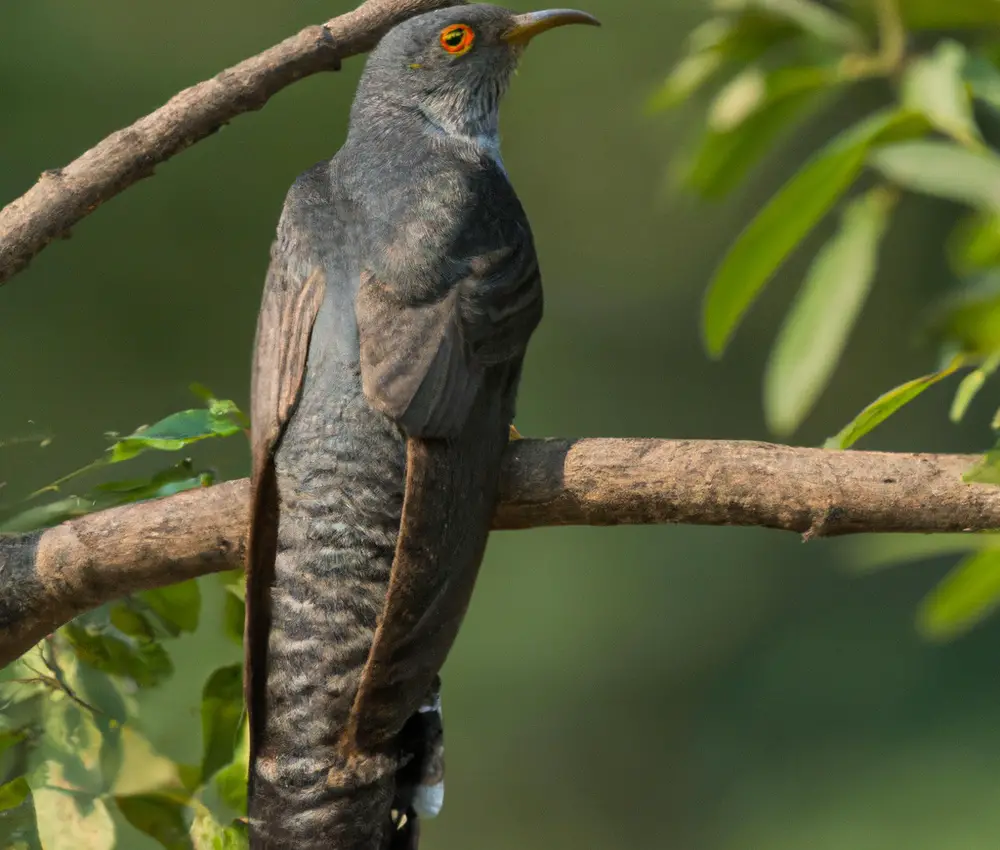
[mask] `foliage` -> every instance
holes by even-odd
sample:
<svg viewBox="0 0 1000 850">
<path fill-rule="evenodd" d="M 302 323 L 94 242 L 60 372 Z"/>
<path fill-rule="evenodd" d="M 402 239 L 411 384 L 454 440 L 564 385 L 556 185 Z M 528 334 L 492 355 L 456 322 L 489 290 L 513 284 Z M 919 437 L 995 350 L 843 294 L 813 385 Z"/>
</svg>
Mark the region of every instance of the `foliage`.
<svg viewBox="0 0 1000 850">
<path fill-rule="evenodd" d="M 231 850 L 245 846 L 246 749 L 240 665 L 224 667 L 210 674 L 202 693 L 202 759 L 199 765 L 178 764 L 155 752 L 138 728 L 137 692 L 163 687 L 173 672 L 169 642 L 199 629 L 201 602 L 199 582 L 191 581 L 170 587 L 142 592 L 89 612 L 56 631 L 0 674 L 0 845 L 13 850 L 95 850 L 116 847 L 122 821 L 171 850 Z M 125 463 L 146 452 L 180 452 L 196 441 L 242 434 L 248 423 L 235 405 L 198 388 L 206 406 L 176 413 L 114 441 L 100 459 L 33 494 L 34 499 L 60 491 L 83 475 Z M 82 514 L 213 484 L 215 475 L 186 459 L 172 462 L 146 477 L 100 482 L 78 495 L 65 495 L 0 519 L 0 532 L 22 532 L 47 527 Z M 242 621 L 242 574 L 224 574 L 226 622 Z M 125 768 L 131 762 L 141 762 L 141 770 Z M 229 631 L 239 644 L 242 631 Z"/>
<path fill-rule="evenodd" d="M 708 354 L 721 357 L 750 307 L 784 263 L 832 213 L 840 225 L 818 250 L 773 345 L 763 382 L 764 409 L 770 428 L 781 437 L 794 433 L 811 411 L 833 375 L 878 273 L 880 248 L 902 195 L 908 192 L 934 197 L 965 210 L 944 248 L 957 282 L 952 293 L 930 309 L 923 335 L 938 347 L 942 368 L 884 392 L 824 445 L 831 450 L 847 449 L 934 384 L 969 369 L 954 393 L 950 419 L 960 422 L 977 394 L 1000 366 L 1000 154 L 984 132 L 1000 113 L 1000 5 L 986 0 L 860 0 L 830 4 L 807 0 L 716 0 L 712 17 L 688 35 L 684 54 L 650 101 L 652 110 L 674 108 L 696 96 L 704 109 L 703 127 L 673 177 L 679 186 L 711 200 L 736 188 L 760 160 L 821 107 L 881 80 L 888 95 L 883 107 L 842 130 L 815 153 L 756 214 L 723 257 L 706 292 L 701 329 Z M 1000 549 L 991 549 L 987 547 L 966 558 L 929 596 L 918 614 L 918 628 L 931 638 L 945 638 L 960 634 L 1000 604 Z M 965 479 L 1000 485 L 1000 442 Z M 1000 433 L 1000 410 L 991 424 Z"/>
</svg>

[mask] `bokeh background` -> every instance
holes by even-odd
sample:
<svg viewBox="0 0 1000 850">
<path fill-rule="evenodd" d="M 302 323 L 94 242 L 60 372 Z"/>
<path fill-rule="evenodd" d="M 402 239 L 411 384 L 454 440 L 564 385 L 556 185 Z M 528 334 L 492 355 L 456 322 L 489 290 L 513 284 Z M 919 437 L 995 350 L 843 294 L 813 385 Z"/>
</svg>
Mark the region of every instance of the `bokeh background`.
<svg viewBox="0 0 1000 850">
<path fill-rule="evenodd" d="M 465 628 L 444 672 L 449 776 L 446 812 L 426 828 L 426 845 L 443 850 L 534 848 L 733 850 L 997 848 L 1000 838 L 998 619 L 945 647 L 922 643 L 912 626 L 916 603 L 951 563 L 941 558 L 870 576 L 851 575 L 851 561 L 874 540 L 802 543 L 792 535 L 759 530 L 658 527 L 549 530 L 495 534 Z M 848 114 L 865 112 L 884 96 L 876 87 L 840 104 L 785 144 L 732 200 L 714 206 L 667 192 L 666 169 L 700 116 L 695 107 L 665 117 L 645 115 L 643 103 L 672 63 L 685 33 L 706 15 L 697 0 L 585 0 L 606 28 L 549 34 L 532 47 L 507 101 L 503 122 L 505 161 L 533 223 L 547 283 L 547 316 L 531 348 L 517 425 L 524 434 L 765 439 L 759 382 L 769 344 L 811 251 L 801 251 L 745 321 L 724 361 L 709 363 L 697 337 L 700 299 L 714 266 L 743 223 L 809 150 Z M 269 246 L 285 191 L 297 174 L 339 147 L 361 60 L 339 73 L 307 79 L 174 160 L 91 216 L 0 291 L 0 498 L 5 506 L 101 453 L 108 431 L 125 432 L 196 402 L 186 388 L 194 380 L 246 405 L 252 337 Z M 178 91 L 299 29 L 348 9 L 347 0 L 173 0 L 169 5 L 117 0 L 0 2 L 0 200 L 16 198 L 47 168 L 58 167 Z M 930 298 L 948 284 L 941 243 L 953 213 L 935 204 L 909 200 L 894 225 L 876 289 L 831 388 L 794 442 L 815 446 L 879 393 L 935 363 L 908 331 Z M 176 644 L 175 680 L 144 697 L 146 731 L 159 749 L 179 759 L 197 760 L 199 692 L 207 672 L 238 655 L 213 623 Z M 879 430 L 864 445 L 904 450 L 979 450 L 989 442 L 987 392 L 961 429 L 947 423 L 948 389 L 937 387 Z M 201 449 L 226 479 L 248 473 L 247 445 L 237 438 Z M 154 844 L 124 825 L 120 847 L 147 850 Z M 219 590 L 209 581 L 205 617 L 216 618 Z M 54 438 L 46 448 L 16 440 L 40 434 Z"/>
</svg>

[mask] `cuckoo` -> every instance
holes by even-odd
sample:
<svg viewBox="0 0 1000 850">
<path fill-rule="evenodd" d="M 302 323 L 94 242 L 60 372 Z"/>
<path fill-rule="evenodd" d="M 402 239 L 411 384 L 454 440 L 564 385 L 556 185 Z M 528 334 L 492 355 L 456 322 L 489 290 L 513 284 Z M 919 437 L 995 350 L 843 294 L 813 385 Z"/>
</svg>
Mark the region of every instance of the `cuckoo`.
<svg viewBox="0 0 1000 850">
<path fill-rule="evenodd" d="M 530 226 L 499 156 L 498 107 L 526 44 L 539 33 L 565 24 L 597 24 L 587 13 L 564 9 L 519 14 L 491 5 L 465 5 L 420 15 L 393 28 L 370 55 L 355 95 L 346 140 L 336 156 L 303 173 L 289 190 L 274 241 L 257 329 L 252 385 L 253 488 L 247 582 L 246 693 L 250 731 L 249 822 L 253 850 L 393 850 L 416 847 L 420 815 L 434 815 L 441 804 L 443 767 L 438 675 L 468 605 L 494 513 L 501 456 L 508 441 L 525 350 L 542 314 L 541 280 Z"/>
</svg>

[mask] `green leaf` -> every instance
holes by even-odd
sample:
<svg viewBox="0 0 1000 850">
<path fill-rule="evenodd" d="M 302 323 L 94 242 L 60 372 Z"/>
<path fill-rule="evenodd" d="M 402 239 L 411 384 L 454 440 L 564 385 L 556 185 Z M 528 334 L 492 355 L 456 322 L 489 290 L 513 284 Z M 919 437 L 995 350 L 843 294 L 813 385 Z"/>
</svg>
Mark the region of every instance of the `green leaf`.
<svg viewBox="0 0 1000 850">
<path fill-rule="evenodd" d="M 912 61 L 907 67 L 902 80 L 902 101 L 904 106 L 924 114 L 935 128 L 965 143 L 971 144 L 979 141 L 980 135 L 974 120 L 971 101 L 963 76 L 963 71 L 967 58 L 965 48 L 956 41 L 946 40 L 939 43 L 933 52 Z"/>
<path fill-rule="evenodd" d="M 30 788 L 26 779 L 22 776 L 14 779 L 0 786 L 0 812 L 6 811 L 21 805 L 30 793 Z"/>
<path fill-rule="evenodd" d="M 190 459 L 158 472 L 151 478 L 108 482 L 98 485 L 89 493 L 83 496 L 72 496 L 47 504 L 28 509 L 0 521 L 0 533 L 21 533 L 51 526 L 91 513 L 144 500 L 164 497 L 189 489 L 212 485 L 215 476 L 208 472 L 195 473 Z M 64 477 L 39 491 L 34 496 L 49 490 L 57 490 L 60 486 L 78 475 L 105 465 L 102 460 Z"/>
<path fill-rule="evenodd" d="M 966 413 L 969 406 L 990 375 L 994 373 L 1000 365 L 1000 354 L 992 356 L 980 367 L 966 375 L 960 384 L 952 403 L 949 415 L 952 422 L 960 422 Z"/>
<path fill-rule="evenodd" d="M 44 850 L 113 850 L 116 844 L 114 823 L 104 799 L 71 792 L 64 789 L 64 780 L 58 769 L 59 765 L 50 765 L 50 783 L 41 786 L 33 785 L 32 796 L 36 812 L 39 836 Z"/>
<path fill-rule="evenodd" d="M 201 710 L 203 741 L 202 778 L 205 782 L 221 768 L 232 761 L 238 742 L 238 735 L 243 712 L 242 667 L 238 664 L 219 668 L 212 673 L 203 689 Z"/>
<path fill-rule="evenodd" d="M 1000 5 L 994 0 L 928 0 L 900 0 L 899 9 L 906 29 L 961 29 L 997 26 L 1000 22 Z"/>
<path fill-rule="evenodd" d="M 155 639 L 156 632 L 147 618 L 140 612 L 135 610 L 125 603 L 116 603 L 109 608 L 109 618 L 112 625 L 125 634 L 143 640 L 151 640 Z"/>
<path fill-rule="evenodd" d="M 215 774 L 214 781 L 219 796 L 230 808 L 244 816 L 247 812 L 247 795 L 248 771 L 244 764 L 237 762 L 232 762 Z"/>
<path fill-rule="evenodd" d="M 103 672 L 132 679 L 139 687 L 146 688 L 159 684 L 173 673 L 173 666 L 169 656 L 161 645 L 154 641 L 142 640 L 75 622 L 67 625 L 60 631 L 70 643 L 78 659 L 83 663 Z"/>
<path fill-rule="evenodd" d="M 682 163 L 679 173 L 684 186 L 708 198 L 719 198 L 735 188 L 746 176 L 752 166 L 770 150 L 775 139 L 779 134 L 792 128 L 819 100 L 818 96 L 833 89 L 835 78 L 833 72 L 823 68 L 808 67 L 804 68 L 783 68 L 763 77 L 758 69 L 749 69 L 735 79 L 717 97 L 710 114 L 710 124 L 697 146 L 695 155 L 689 163 Z"/>
<path fill-rule="evenodd" d="M 828 449 L 842 450 L 848 448 L 880 424 L 931 386 L 951 375 L 963 365 L 964 359 L 957 356 L 946 368 L 907 382 L 882 395 L 863 410 L 835 436 L 827 440 L 824 447 Z"/>
<path fill-rule="evenodd" d="M 840 230 L 818 254 L 779 334 L 765 374 L 764 405 L 769 427 L 778 434 L 789 435 L 800 425 L 826 386 L 842 353 L 849 334 L 866 299 L 876 270 L 879 246 L 886 230 L 895 198 L 883 189 L 875 189 L 854 201 L 845 209 Z"/>
<path fill-rule="evenodd" d="M 947 141 L 920 140 L 903 142 L 881 148 L 872 154 L 871 162 L 885 177 L 910 190 L 955 201 L 993 212 L 1000 211 L 1000 156 L 987 150 L 972 151 Z"/>
<path fill-rule="evenodd" d="M 6 752 L 21 744 L 27 739 L 28 735 L 27 730 L 16 728 L 5 728 L 0 725 L 0 758 Z"/>
<path fill-rule="evenodd" d="M 967 631 L 982 620 L 1000 605 L 1000 549 L 989 549 L 968 556 L 942 580 L 921 604 L 917 620 L 919 630 L 927 637 L 934 640 L 949 640 Z"/>
<path fill-rule="evenodd" d="M 245 592 L 246 588 L 245 571 L 241 568 L 231 570 L 219 573 L 217 575 L 227 593 L 231 594 L 237 598 L 240 602 L 245 602 Z"/>
<path fill-rule="evenodd" d="M 53 526 L 63 522 L 89 513 L 94 510 L 94 501 L 74 496 L 25 510 L 0 521 L 0 534 L 19 534 Z"/>
<path fill-rule="evenodd" d="M 976 483 L 996 485 L 1000 485 L 1000 445 L 984 454 L 980 461 L 963 475 L 963 481 L 970 483 Z"/>
<path fill-rule="evenodd" d="M 244 430 L 234 416 L 238 410 L 232 402 L 216 402 L 209 408 L 187 410 L 173 414 L 146 428 L 139 430 L 117 442 L 109 449 L 108 463 L 116 463 L 131 459 L 149 449 L 165 451 L 177 451 L 195 442 L 212 437 L 229 437 Z"/>
<path fill-rule="evenodd" d="M 175 636 L 183 632 L 191 633 L 197 629 L 201 610 L 201 596 L 198 582 L 191 580 L 163 588 L 140 592 L 136 597 L 151 609 L 169 632 Z"/>
<path fill-rule="evenodd" d="M 978 277 L 972 283 L 944 299 L 932 308 L 926 330 L 933 336 L 971 355 L 989 356 L 1000 350 L 1000 270 Z"/>
<path fill-rule="evenodd" d="M 242 815 L 247 814 L 248 760 L 248 746 L 249 742 L 248 723 L 242 722 L 239 738 L 240 742 L 234 753 L 233 761 L 215 774 L 214 783 L 221 799 L 232 809 Z"/>
<path fill-rule="evenodd" d="M 648 100 L 648 109 L 651 113 L 671 109 L 681 104 L 693 95 L 723 68 L 727 61 L 725 56 L 717 51 L 707 51 L 683 57 L 673 68 L 665 81 Z"/>
<path fill-rule="evenodd" d="M 947 248 L 950 264 L 957 274 L 964 275 L 1000 264 L 1000 214 L 976 210 L 961 220 L 949 235 L 947 242 Z"/>
<path fill-rule="evenodd" d="M 194 846 L 189 835 L 189 829 L 186 813 L 186 806 L 165 795 L 157 794 L 137 795 L 115 797 L 115 802 L 119 810 L 128 822 L 141 832 L 151 837 L 167 850 L 192 850 Z"/>
<path fill-rule="evenodd" d="M 867 40 L 864 34 L 854 22 L 832 10 L 829 6 L 810 0 L 728 0 L 721 5 L 730 10 L 745 8 L 756 9 L 785 20 L 822 42 L 848 50 L 859 51 L 867 48 Z"/>
<path fill-rule="evenodd" d="M 224 600 L 223 625 L 225 634 L 235 643 L 239 646 L 243 645 L 245 614 L 245 603 L 232 593 L 226 593 Z"/>
<path fill-rule="evenodd" d="M 686 100 L 729 65 L 753 61 L 769 49 L 795 34 L 795 28 L 769 15 L 754 12 L 735 17 L 718 17 L 710 19 L 694 29 L 686 39 L 684 55 L 672 69 L 666 81 L 648 100 L 648 109 L 652 112 L 673 108 Z"/>
<path fill-rule="evenodd" d="M 988 105 L 995 110 L 1000 111 L 1000 71 L 982 54 L 973 52 L 968 55 L 963 70 L 963 74 L 973 98 Z"/>
<path fill-rule="evenodd" d="M 878 113 L 841 134 L 813 157 L 771 200 L 736 240 L 717 271 L 706 296 L 703 318 L 703 333 L 709 354 L 716 357 L 721 355 L 741 318 L 763 287 L 791 252 L 829 210 L 858 176 L 870 147 L 882 141 L 922 132 L 925 127 L 925 119 L 908 112 L 891 111 Z"/>
<path fill-rule="evenodd" d="M 208 809 L 196 802 L 192 805 L 195 810 L 195 817 L 190 834 L 192 838 L 195 850 L 248 850 L 248 836 L 246 824 L 235 820 L 231 825 L 224 827 L 216 820 Z"/>
<path fill-rule="evenodd" d="M 900 565 L 943 556 L 957 556 L 998 544 L 997 539 L 991 532 L 973 533 L 949 533 L 918 535 L 906 533 L 869 535 L 840 539 L 836 544 L 842 559 L 850 571 L 862 574 L 872 573 Z"/>
</svg>

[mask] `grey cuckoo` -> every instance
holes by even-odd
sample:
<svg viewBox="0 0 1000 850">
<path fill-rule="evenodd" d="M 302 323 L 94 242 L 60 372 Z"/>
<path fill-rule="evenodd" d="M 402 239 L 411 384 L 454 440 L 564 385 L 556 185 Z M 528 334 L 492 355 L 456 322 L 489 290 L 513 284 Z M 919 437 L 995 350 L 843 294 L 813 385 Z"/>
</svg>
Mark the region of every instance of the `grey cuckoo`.
<svg viewBox="0 0 1000 850">
<path fill-rule="evenodd" d="M 272 253 L 257 330 L 252 389 L 253 494 L 247 583 L 246 690 L 250 729 L 250 832 L 255 850 L 375 850 L 416 847 L 419 814 L 433 814 L 441 803 L 442 756 L 437 677 L 467 608 L 488 535 L 525 350 L 542 314 L 541 280 L 531 230 L 499 156 L 498 106 L 525 46 L 536 34 L 563 24 L 597 22 L 582 11 L 554 10 L 519 15 L 489 4 L 453 7 L 412 18 L 388 32 L 369 58 L 353 104 L 347 138 L 337 155 L 302 174 L 288 193 Z"/>
</svg>

